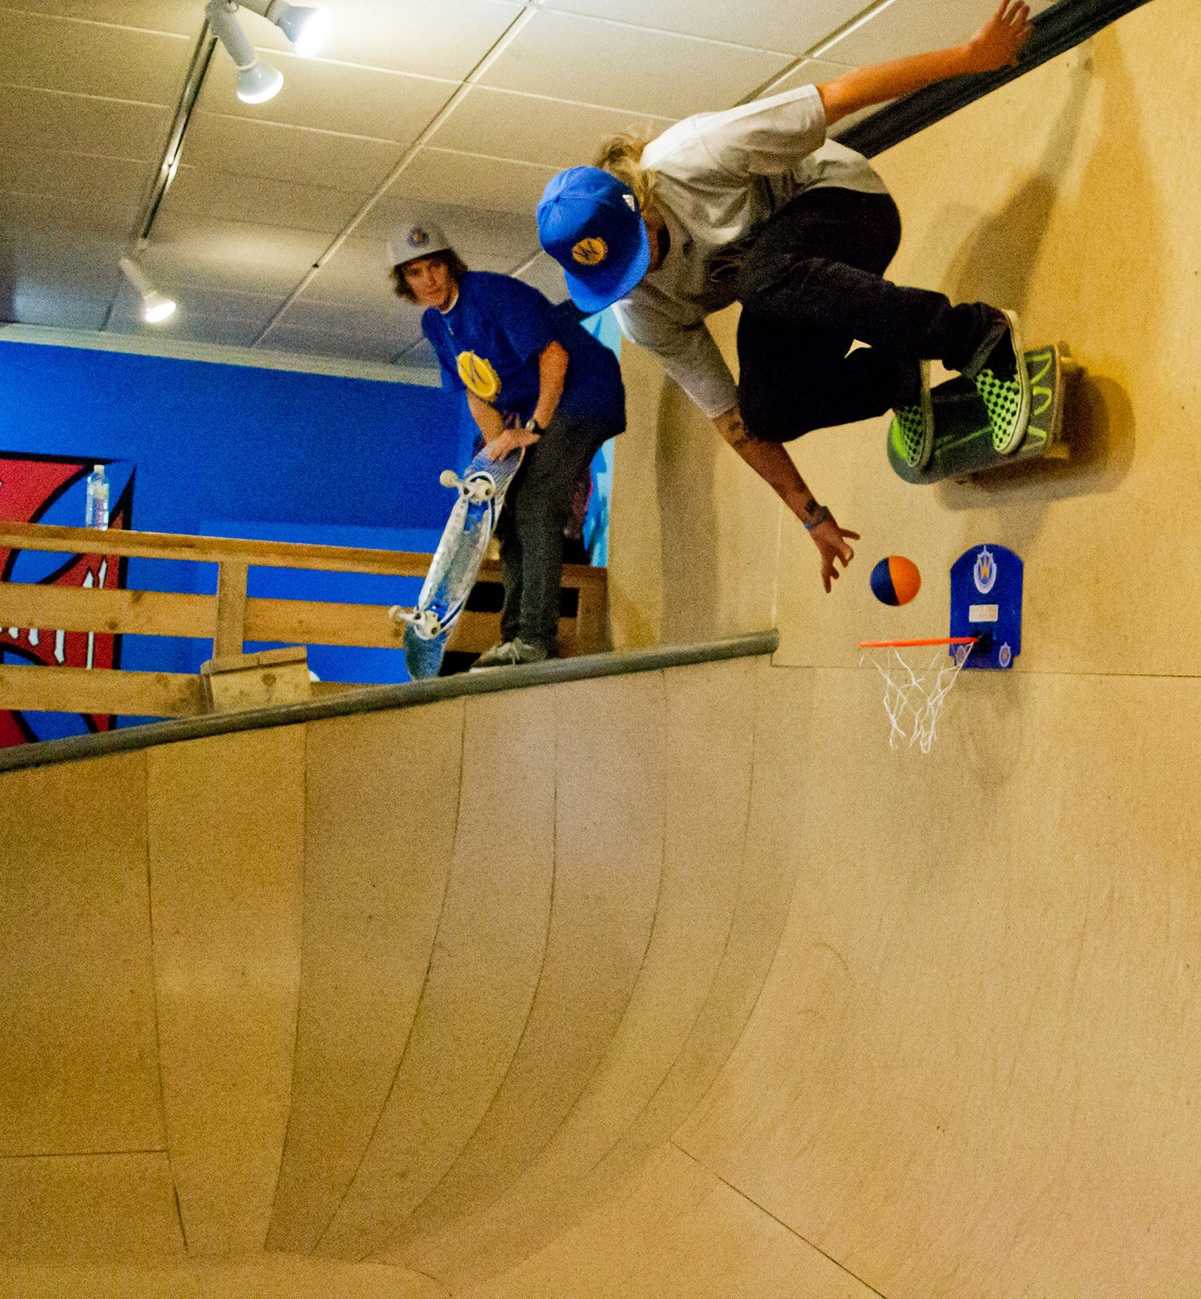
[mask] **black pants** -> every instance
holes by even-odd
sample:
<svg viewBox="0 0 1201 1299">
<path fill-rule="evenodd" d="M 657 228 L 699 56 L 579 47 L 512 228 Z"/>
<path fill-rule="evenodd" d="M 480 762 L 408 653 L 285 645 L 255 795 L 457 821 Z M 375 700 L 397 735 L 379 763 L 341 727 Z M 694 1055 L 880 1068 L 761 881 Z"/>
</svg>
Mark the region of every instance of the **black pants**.
<svg viewBox="0 0 1201 1299">
<path fill-rule="evenodd" d="M 501 628 L 501 641 L 521 640 L 542 645 L 552 654 L 556 651 L 565 527 L 576 485 L 602 443 L 623 429 L 624 422 L 603 414 L 567 414 L 558 412 L 536 443 L 526 451 L 524 461 L 509 489 L 497 527 L 504 594 Z"/>
<path fill-rule="evenodd" d="M 740 409 L 751 436 L 782 443 L 811 430 L 879 416 L 890 408 L 917 400 L 917 359 L 937 359 L 955 371 L 977 363 L 1003 330 L 999 311 L 983 302 L 953 306 L 944 294 L 896 285 L 881 277 L 900 244 L 900 217 L 891 196 L 820 187 L 797 196 L 766 223 L 740 267 L 736 294 L 743 307 L 737 334 Z M 868 346 L 850 350 L 855 339 Z"/>
</svg>

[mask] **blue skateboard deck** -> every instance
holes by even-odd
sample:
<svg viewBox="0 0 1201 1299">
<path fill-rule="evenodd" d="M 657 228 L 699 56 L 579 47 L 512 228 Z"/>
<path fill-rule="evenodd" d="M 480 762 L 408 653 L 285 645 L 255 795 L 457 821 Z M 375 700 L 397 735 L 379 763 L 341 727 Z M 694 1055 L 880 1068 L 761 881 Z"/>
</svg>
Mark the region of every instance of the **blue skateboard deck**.
<svg viewBox="0 0 1201 1299">
<path fill-rule="evenodd" d="M 1031 412 L 1024 435 L 1015 449 L 1002 455 L 993 449 L 990 419 L 971 379 L 957 378 L 935 388 L 932 392 L 935 432 L 933 449 L 928 463 L 921 470 L 905 463 L 902 440 L 895 419 L 890 427 L 887 439 L 888 458 L 895 472 L 909 483 L 928 484 L 948 478 L 966 478 L 976 473 L 1036 458 L 1068 459 L 1070 452 L 1063 440 L 1064 388 L 1079 369 L 1060 347 L 1053 345 L 1025 352 L 1024 356 L 1032 387 Z"/>
<path fill-rule="evenodd" d="M 498 519 L 506 493 L 522 461 L 525 451 L 518 449 L 498 463 L 487 458 L 483 451 L 476 455 L 460 477 L 448 469 L 439 477 L 442 485 L 455 488 L 458 494 L 414 608 L 393 607 L 388 613 L 395 623 L 404 626 L 403 641 L 406 665 L 413 680 L 437 676 L 448 641 L 474 585 Z"/>
</svg>

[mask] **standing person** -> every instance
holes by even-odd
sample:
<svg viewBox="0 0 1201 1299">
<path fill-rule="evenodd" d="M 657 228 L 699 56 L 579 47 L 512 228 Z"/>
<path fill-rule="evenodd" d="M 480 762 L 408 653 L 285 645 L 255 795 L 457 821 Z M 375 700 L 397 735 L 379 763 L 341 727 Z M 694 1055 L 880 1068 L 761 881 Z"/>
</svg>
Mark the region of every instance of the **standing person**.
<svg viewBox="0 0 1201 1299">
<path fill-rule="evenodd" d="M 425 307 L 421 328 L 438 357 L 445 389 L 463 392 L 491 459 L 499 460 L 517 448 L 527 448 L 524 461 L 510 486 L 497 527 L 505 597 L 500 642 L 483 653 L 473 666 L 481 668 L 536 662 L 556 655 L 564 533 L 577 483 L 602 443 L 625 429 L 624 393 L 617 357 L 572 319 L 564 319 L 540 292 L 511 276 L 468 270 L 439 227 L 413 223 L 397 227 L 389 243 L 397 295 Z"/>
<path fill-rule="evenodd" d="M 979 302 L 953 306 L 943 294 L 895 285 L 881 277 L 900 244 L 900 215 L 882 180 L 862 156 L 826 137 L 827 127 L 849 114 L 955 75 L 988 71 L 1014 62 L 1031 33 L 1028 4 L 1004 0 L 992 18 L 966 44 L 846 73 L 832 81 L 685 119 L 650 141 L 623 135 L 605 143 L 594 167 L 573 167 L 550 180 L 537 213 L 542 246 L 563 265 L 568 287 L 577 305 L 590 313 L 612 304 L 625 336 L 659 355 L 668 373 L 801 520 L 818 549 L 825 591 L 854 555 L 847 539 L 858 539 L 817 502 L 781 444 L 813 429 L 857 421 L 894 409 L 913 467 L 925 465 L 934 442 L 927 362 L 932 358 L 973 378 L 990 414 L 995 449 L 1006 453 L 1019 443 L 1029 413 L 1030 389 L 1016 314 Z M 740 377 L 736 387 L 703 318 L 735 301 L 742 307 L 737 336 Z"/>
</svg>

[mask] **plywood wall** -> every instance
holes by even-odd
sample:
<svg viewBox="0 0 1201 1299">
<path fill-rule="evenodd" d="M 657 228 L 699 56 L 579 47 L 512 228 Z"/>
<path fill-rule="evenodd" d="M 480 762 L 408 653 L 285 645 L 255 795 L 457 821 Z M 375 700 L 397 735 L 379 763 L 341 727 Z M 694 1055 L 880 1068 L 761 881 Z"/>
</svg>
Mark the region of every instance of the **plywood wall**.
<svg viewBox="0 0 1201 1299">
<path fill-rule="evenodd" d="M 103 1295 L 120 1282 L 135 1296 L 165 1284 L 235 1299 L 294 1284 L 295 1292 L 388 1293 L 413 1299 L 458 1293 L 518 1266 L 623 1188 L 695 1107 L 740 1038 L 776 951 L 794 881 L 777 807 L 789 733 L 766 690 L 767 660 L 737 660 L 451 700 L 419 707 L 227 735 L 0 777 L 7 858 L 0 895 L 6 1033 L 0 1040 L 0 1294 Z"/>
</svg>

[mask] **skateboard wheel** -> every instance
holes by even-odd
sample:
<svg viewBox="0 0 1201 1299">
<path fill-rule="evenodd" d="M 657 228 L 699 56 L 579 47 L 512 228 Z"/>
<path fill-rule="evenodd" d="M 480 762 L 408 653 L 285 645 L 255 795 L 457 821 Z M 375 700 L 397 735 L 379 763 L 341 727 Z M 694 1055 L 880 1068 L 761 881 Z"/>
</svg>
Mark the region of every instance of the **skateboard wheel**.
<svg viewBox="0 0 1201 1299">
<path fill-rule="evenodd" d="M 489 476 L 481 474 L 472 477 L 461 484 L 461 489 L 468 500 L 474 503 L 482 503 L 490 500 L 496 495 L 496 488 L 494 482 Z"/>
<path fill-rule="evenodd" d="M 439 479 L 440 485 L 450 488 L 456 488 L 460 486 L 460 480 L 453 470 L 447 469 L 440 474 Z"/>
</svg>

